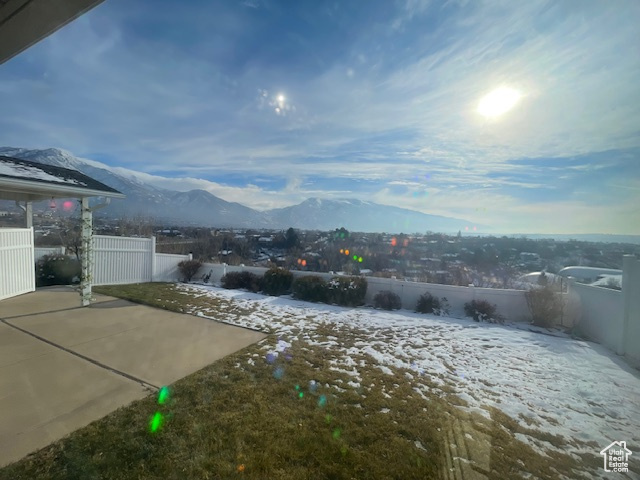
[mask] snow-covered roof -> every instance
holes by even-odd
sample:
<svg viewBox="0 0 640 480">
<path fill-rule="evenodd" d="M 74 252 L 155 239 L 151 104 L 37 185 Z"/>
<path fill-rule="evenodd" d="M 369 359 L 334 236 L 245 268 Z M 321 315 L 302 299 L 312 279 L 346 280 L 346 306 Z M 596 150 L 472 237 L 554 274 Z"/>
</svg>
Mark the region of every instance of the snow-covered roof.
<svg viewBox="0 0 640 480">
<path fill-rule="evenodd" d="M 100 196 L 124 198 L 123 194 L 104 184 L 75 170 L 4 156 L 0 156 L 0 198 L 12 200 L 38 200 L 54 197 L 79 197 Z"/>
<path fill-rule="evenodd" d="M 594 267 L 574 266 L 570 266 L 562 269 L 558 272 L 558 274 L 565 277 L 570 276 L 581 279 L 597 278 L 600 275 L 622 275 L 622 270 L 603 268 Z"/>
</svg>

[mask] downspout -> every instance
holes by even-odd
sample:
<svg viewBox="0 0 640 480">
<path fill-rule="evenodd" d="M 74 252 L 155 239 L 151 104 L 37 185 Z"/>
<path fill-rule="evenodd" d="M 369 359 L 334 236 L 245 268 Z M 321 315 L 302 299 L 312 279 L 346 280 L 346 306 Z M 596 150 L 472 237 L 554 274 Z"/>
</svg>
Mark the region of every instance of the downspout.
<svg viewBox="0 0 640 480">
<path fill-rule="evenodd" d="M 23 210 L 25 212 L 26 222 L 26 228 L 32 228 L 33 226 L 33 217 L 32 202 L 30 201 L 26 201 L 24 206 L 19 203 L 20 202 L 16 200 L 15 202 L 16 206 Z"/>
</svg>

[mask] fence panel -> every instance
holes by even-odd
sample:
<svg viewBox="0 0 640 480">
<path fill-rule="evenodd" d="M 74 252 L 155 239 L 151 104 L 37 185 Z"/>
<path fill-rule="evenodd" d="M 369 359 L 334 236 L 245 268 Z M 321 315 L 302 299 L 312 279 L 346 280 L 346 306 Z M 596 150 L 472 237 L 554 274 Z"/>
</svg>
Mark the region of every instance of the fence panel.
<svg viewBox="0 0 640 480">
<path fill-rule="evenodd" d="M 180 273 L 178 267 L 178 263 L 185 260 L 189 260 L 190 256 L 188 255 L 165 254 L 155 253 L 155 259 L 156 263 L 154 276 L 153 277 L 153 281 L 177 281 L 182 280 L 180 277 Z M 201 278 L 195 276 L 193 280 L 198 280 Z"/>
<path fill-rule="evenodd" d="M 623 309 L 622 292 L 616 290 L 571 282 L 569 286 L 569 297 L 579 310 L 576 314 L 578 320 L 577 327 L 578 332 L 591 340 L 602 344 L 619 354 L 624 354 L 623 342 L 624 340 L 623 325 L 624 314 Z"/>
<path fill-rule="evenodd" d="M 0 229 L 0 300 L 8 298 L 29 292 L 35 291 L 35 278 L 33 228 L 26 229 Z"/>
<path fill-rule="evenodd" d="M 107 285 L 148 282 L 152 280 L 154 257 L 154 238 L 117 237 L 113 236 L 94 235 L 93 250 L 94 255 L 93 274 L 93 285 Z"/>
</svg>

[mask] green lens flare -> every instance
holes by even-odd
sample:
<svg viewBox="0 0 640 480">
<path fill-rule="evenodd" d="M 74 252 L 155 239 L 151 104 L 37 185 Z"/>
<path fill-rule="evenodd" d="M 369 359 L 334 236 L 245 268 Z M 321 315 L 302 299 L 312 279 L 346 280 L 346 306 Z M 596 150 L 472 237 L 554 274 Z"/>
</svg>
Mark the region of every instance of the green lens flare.
<svg viewBox="0 0 640 480">
<path fill-rule="evenodd" d="M 358 256 L 356 254 L 355 256 L 354 254 L 353 259 L 357 261 L 358 260 Z"/>
<path fill-rule="evenodd" d="M 339 438 L 341 434 L 341 430 L 338 428 L 337 428 L 333 431 L 332 436 L 334 439 L 338 439 Z"/>
<path fill-rule="evenodd" d="M 159 430 L 162 424 L 164 419 L 162 414 L 160 412 L 156 412 L 153 416 L 150 423 L 150 429 L 151 433 L 154 433 Z"/>
<path fill-rule="evenodd" d="M 304 394 L 303 392 L 300 392 L 298 396 L 300 397 L 298 398 L 303 398 Z"/>
<path fill-rule="evenodd" d="M 362 263 L 363 261 L 363 257 L 359 257 L 358 260 L 359 263 Z"/>
<path fill-rule="evenodd" d="M 164 405 L 169 399 L 169 389 L 167 386 L 163 386 L 159 391 L 158 398 L 158 404 L 160 405 Z"/>
</svg>

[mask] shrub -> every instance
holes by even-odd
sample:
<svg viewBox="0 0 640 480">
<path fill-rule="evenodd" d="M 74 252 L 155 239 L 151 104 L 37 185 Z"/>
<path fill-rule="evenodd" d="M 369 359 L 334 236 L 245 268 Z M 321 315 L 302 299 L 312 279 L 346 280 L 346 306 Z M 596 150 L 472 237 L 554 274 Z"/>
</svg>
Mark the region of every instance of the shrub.
<svg viewBox="0 0 640 480">
<path fill-rule="evenodd" d="M 300 300 L 315 302 L 327 302 L 327 284 L 321 277 L 315 276 L 304 276 L 294 280 L 292 285 L 293 297 Z"/>
<path fill-rule="evenodd" d="M 344 306 L 351 306 L 353 307 L 363 305 L 368 283 L 364 277 L 334 277 L 327 285 L 327 299 L 329 303 Z"/>
<path fill-rule="evenodd" d="M 36 286 L 67 285 L 76 284 L 80 282 L 81 276 L 81 263 L 77 259 L 58 254 L 59 255 L 46 255 L 40 258 L 36 264 Z"/>
<path fill-rule="evenodd" d="M 196 274 L 202 266 L 202 262 L 198 260 L 185 260 L 178 263 L 178 268 L 185 282 L 189 282 Z"/>
<path fill-rule="evenodd" d="M 501 323 L 504 321 L 503 317 L 497 314 L 497 307 L 485 300 L 477 300 L 473 300 L 465 303 L 464 310 L 466 315 L 472 317 L 474 321 L 478 322 Z"/>
<path fill-rule="evenodd" d="M 606 284 L 601 286 L 603 286 L 603 287 L 617 290 L 621 290 L 622 289 L 620 281 L 614 278 L 608 278 Z"/>
<path fill-rule="evenodd" d="M 227 272 L 221 279 L 221 284 L 223 288 L 230 289 L 245 289 L 255 293 L 261 291 L 261 278 L 253 273 L 246 271 L 239 272 Z"/>
<path fill-rule="evenodd" d="M 532 316 L 532 320 L 534 325 L 542 327 L 553 327 L 562 314 L 562 301 L 554 291 L 548 287 L 543 288 L 532 288 L 525 293 L 525 296 L 528 308 Z"/>
<path fill-rule="evenodd" d="M 293 280 L 293 274 L 288 270 L 277 268 L 272 268 L 265 272 L 262 279 L 262 285 L 263 293 L 270 295 L 277 296 L 285 294 L 290 291 Z"/>
<path fill-rule="evenodd" d="M 438 298 L 440 297 L 435 296 L 428 292 L 426 292 L 419 297 L 416 307 L 416 312 L 421 313 L 429 313 L 437 315 L 444 315 L 449 313 L 449 305 L 446 297 Z"/>
<path fill-rule="evenodd" d="M 401 300 L 399 296 L 393 292 L 384 290 L 377 293 L 374 297 L 374 307 L 379 308 L 385 310 L 396 310 L 401 308 Z"/>
</svg>

